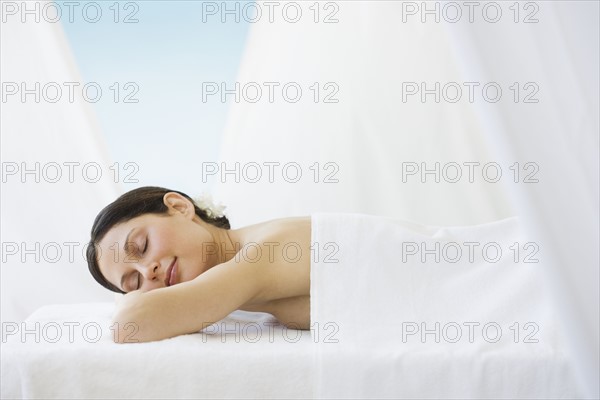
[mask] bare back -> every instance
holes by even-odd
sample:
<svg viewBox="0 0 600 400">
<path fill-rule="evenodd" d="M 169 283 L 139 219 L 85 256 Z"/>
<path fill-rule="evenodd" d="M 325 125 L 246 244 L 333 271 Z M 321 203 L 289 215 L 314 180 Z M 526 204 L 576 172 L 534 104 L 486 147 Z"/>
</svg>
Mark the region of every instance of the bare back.
<svg viewBox="0 0 600 400">
<path fill-rule="evenodd" d="M 310 321 L 310 301 L 311 217 L 293 217 L 269 221 L 247 227 L 242 230 L 247 243 L 251 241 L 256 250 L 251 252 L 241 252 L 236 256 L 258 263 L 254 273 L 265 275 L 259 280 L 265 283 L 260 297 L 238 308 L 242 310 L 264 312 L 272 314 L 283 324 L 293 329 L 309 329 Z"/>
</svg>

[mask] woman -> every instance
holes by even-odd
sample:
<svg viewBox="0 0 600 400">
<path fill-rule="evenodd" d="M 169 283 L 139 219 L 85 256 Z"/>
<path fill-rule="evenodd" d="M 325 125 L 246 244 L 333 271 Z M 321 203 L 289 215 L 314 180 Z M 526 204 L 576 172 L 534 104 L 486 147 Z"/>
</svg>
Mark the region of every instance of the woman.
<svg viewBox="0 0 600 400">
<path fill-rule="evenodd" d="M 113 319 L 116 324 L 115 342 L 141 342 L 159 340 L 185 334 L 197 332 L 222 319 L 235 310 L 266 312 L 276 317 L 282 324 L 294 329 L 310 329 L 310 261 L 311 217 L 299 217 L 274 220 L 233 230 L 225 216 L 217 215 L 209 208 L 200 208 L 187 194 L 159 187 L 142 187 L 126 193 L 103 209 L 94 221 L 87 253 L 88 267 L 94 278 L 103 286 L 112 291 L 125 294 L 118 303 Z"/>
</svg>

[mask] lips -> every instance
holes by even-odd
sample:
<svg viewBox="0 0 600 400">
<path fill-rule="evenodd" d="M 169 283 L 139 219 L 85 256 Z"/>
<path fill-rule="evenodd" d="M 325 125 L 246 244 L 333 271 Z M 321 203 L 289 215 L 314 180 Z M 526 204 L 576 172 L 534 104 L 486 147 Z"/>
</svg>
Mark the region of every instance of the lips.
<svg viewBox="0 0 600 400">
<path fill-rule="evenodd" d="M 176 270 L 175 270 L 177 258 L 176 256 L 173 261 L 167 270 L 165 281 L 165 285 L 166 287 L 171 286 L 176 283 L 175 282 L 176 276 Z"/>
</svg>

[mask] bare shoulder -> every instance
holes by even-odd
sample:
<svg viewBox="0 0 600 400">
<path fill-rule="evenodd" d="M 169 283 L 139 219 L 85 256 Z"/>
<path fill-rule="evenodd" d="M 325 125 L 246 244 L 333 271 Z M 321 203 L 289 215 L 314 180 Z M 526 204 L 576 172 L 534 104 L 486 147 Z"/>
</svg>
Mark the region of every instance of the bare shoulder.
<svg viewBox="0 0 600 400">
<path fill-rule="evenodd" d="M 310 289 L 311 217 L 293 217 L 269 221 L 262 224 L 255 232 L 254 239 L 246 245 L 248 249 L 245 253 L 241 252 L 240 256 L 246 261 L 255 263 L 257 267 L 255 273 L 259 274 L 262 287 L 261 296 L 258 300 L 262 302 L 271 302 L 275 300 L 299 296 L 308 296 Z"/>
<path fill-rule="evenodd" d="M 285 236 L 290 235 L 299 236 L 307 236 L 310 241 L 311 225 L 311 216 L 299 216 L 297 217 L 293 217 L 274 219 L 247 227 L 247 229 L 250 229 L 253 235 L 262 236 Z"/>
</svg>

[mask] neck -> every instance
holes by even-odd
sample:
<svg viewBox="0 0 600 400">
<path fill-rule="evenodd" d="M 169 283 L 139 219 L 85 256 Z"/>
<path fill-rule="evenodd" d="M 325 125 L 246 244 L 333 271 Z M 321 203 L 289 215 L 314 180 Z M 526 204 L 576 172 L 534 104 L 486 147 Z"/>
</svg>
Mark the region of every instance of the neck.
<svg viewBox="0 0 600 400">
<path fill-rule="evenodd" d="M 245 245 L 247 240 L 244 228 L 235 230 L 233 229 L 223 229 L 202 221 L 198 218 L 198 223 L 204 224 L 211 234 L 214 242 L 217 246 L 216 262 L 218 264 L 230 261 L 241 249 Z"/>
<path fill-rule="evenodd" d="M 242 236 L 238 230 L 230 230 L 216 228 L 214 236 L 215 242 L 219 244 L 218 255 L 219 263 L 227 262 L 234 258 L 235 256 L 245 244 L 242 238 Z"/>
</svg>

